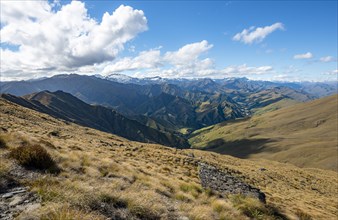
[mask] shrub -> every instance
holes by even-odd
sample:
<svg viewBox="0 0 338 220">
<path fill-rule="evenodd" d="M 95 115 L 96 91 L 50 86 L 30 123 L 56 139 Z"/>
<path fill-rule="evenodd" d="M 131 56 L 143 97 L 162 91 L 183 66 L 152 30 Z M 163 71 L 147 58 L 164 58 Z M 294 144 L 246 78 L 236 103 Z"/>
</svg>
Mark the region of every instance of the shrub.
<svg viewBox="0 0 338 220">
<path fill-rule="evenodd" d="M 52 173 L 58 173 L 59 169 L 50 155 L 44 148 L 39 145 L 29 145 L 25 146 L 22 146 L 12 149 L 9 156 L 17 160 L 19 164 L 27 168 L 34 169 L 43 170 L 48 171 Z"/>
</svg>

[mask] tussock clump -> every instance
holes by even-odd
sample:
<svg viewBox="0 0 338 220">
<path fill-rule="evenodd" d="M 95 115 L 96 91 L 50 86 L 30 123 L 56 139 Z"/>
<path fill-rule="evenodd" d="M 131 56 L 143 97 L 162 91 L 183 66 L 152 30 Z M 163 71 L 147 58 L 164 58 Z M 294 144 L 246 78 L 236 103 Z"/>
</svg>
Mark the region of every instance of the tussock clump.
<svg viewBox="0 0 338 220">
<path fill-rule="evenodd" d="M 313 218 L 309 215 L 300 210 L 297 210 L 296 213 L 297 217 L 301 220 L 312 220 Z"/>
<path fill-rule="evenodd" d="M 127 206 L 127 201 L 124 200 L 124 199 L 114 196 L 104 193 L 101 194 L 89 200 L 89 206 L 90 206 L 92 210 L 97 210 L 105 206 L 101 204 L 103 204 L 110 205 L 115 208 L 126 208 Z"/>
<path fill-rule="evenodd" d="M 246 197 L 242 195 L 234 195 L 230 196 L 230 199 L 233 204 L 233 206 L 243 213 L 245 215 L 251 218 L 256 219 L 287 219 L 284 215 L 279 212 L 276 208 L 266 205 L 265 205 L 258 200 L 254 198 L 250 197 Z"/>
<path fill-rule="evenodd" d="M 2 136 L 0 136 L 0 149 L 6 149 L 8 147 L 7 144 Z"/>
<path fill-rule="evenodd" d="M 178 200 L 185 202 L 191 202 L 192 200 L 185 194 L 181 193 L 177 193 L 175 196 L 175 199 Z"/>
<path fill-rule="evenodd" d="M 51 131 L 51 133 L 50 131 L 48 135 L 50 136 L 59 137 L 60 137 L 60 132 L 58 131 Z"/>
<path fill-rule="evenodd" d="M 184 192 L 185 193 L 190 193 L 194 198 L 198 198 L 199 196 L 203 191 L 202 187 L 196 184 L 192 184 L 184 183 L 182 184 L 180 184 L 180 190 Z"/>
<path fill-rule="evenodd" d="M 140 219 L 154 220 L 161 219 L 161 214 L 158 210 L 147 207 L 148 206 L 133 204 L 135 203 L 129 203 L 128 206 L 128 208 L 131 214 L 135 216 Z"/>
<path fill-rule="evenodd" d="M 103 194 L 87 196 L 85 199 L 85 204 L 82 205 L 84 209 L 87 205 L 89 209 L 89 210 L 97 212 L 113 219 L 123 219 L 123 216 L 128 216 L 130 215 L 127 210 L 127 202 L 119 197 L 104 193 L 101 193 Z"/>
<path fill-rule="evenodd" d="M 42 220 L 61 219 L 74 219 L 93 220 L 102 220 L 103 218 L 92 213 L 88 213 L 88 212 L 82 210 L 78 210 L 68 205 L 64 205 L 62 206 L 57 206 L 51 209 L 46 210 L 45 213 L 40 216 L 40 219 Z"/>
<path fill-rule="evenodd" d="M 48 152 L 42 147 L 39 145 L 28 145 L 24 146 L 20 146 L 16 148 L 11 149 L 10 156 L 12 158 L 16 159 L 20 165 L 30 169 L 35 169 L 47 171 L 53 173 L 57 173 L 60 171 L 55 162 Z"/>
</svg>

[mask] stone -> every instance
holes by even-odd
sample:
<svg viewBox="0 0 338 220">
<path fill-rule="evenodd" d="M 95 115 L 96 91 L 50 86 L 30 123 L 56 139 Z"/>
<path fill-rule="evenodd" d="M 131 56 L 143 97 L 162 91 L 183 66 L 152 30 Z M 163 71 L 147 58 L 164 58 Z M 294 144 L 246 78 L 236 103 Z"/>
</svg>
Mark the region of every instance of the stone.
<svg viewBox="0 0 338 220">
<path fill-rule="evenodd" d="M 42 206 L 38 203 L 33 203 L 35 204 L 28 204 L 26 207 L 25 212 L 27 212 L 28 213 L 33 211 L 41 207 Z"/>
<path fill-rule="evenodd" d="M 15 196 L 13 200 L 9 203 L 9 206 L 12 207 L 16 206 L 22 203 L 23 202 L 23 198 L 19 196 Z"/>
<path fill-rule="evenodd" d="M 28 190 L 24 189 L 20 189 L 20 190 L 13 191 L 10 193 L 17 194 L 24 193 Z"/>
<path fill-rule="evenodd" d="M 181 216 L 177 219 L 180 220 L 189 220 L 189 218 L 185 216 Z"/>
<path fill-rule="evenodd" d="M 200 177 L 202 187 L 206 189 L 208 188 L 213 190 L 221 194 L 240 194 L 248 196 L 259 199 L 261 202 L 266 203 L 265 197 L 264 193 L 260 191 L 260 189 L 253 187 L 243 181 L 239 178 L 233 175 L 229 172 L 220 170 L 213 166 L 203 163 L 199 163 L 199 179 Z"/>
<path fill-rule="evenodd" d="M 193 153 L 188 153 L 187 156 L 193 158 L 195 157 Z"/>
<path fill-rule="evenodd" d="M 2 195 L 2 198 L 6 198 L 5 199 L 13 197 L 14 195 L 11 191 L 10 193 L 6 193 Z"/>
</svg>

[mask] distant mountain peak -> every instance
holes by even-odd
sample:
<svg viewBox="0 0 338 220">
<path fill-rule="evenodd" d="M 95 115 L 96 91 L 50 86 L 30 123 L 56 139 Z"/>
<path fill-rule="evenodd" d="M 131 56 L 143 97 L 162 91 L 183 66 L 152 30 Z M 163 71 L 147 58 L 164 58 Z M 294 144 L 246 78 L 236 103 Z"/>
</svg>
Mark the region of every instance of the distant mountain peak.
<svg viewBox="0 0 338 220">
<path fill-rule="evenodd" d="M 133 81 L 134 78 L 123 74 L 117 73 L 113 73 L 111 74 L 110 74 L 104 77 L 103 78 L 108 80 L 117 82 L 122 83 L 128 83 L 132 81 Z"/>
</svg>

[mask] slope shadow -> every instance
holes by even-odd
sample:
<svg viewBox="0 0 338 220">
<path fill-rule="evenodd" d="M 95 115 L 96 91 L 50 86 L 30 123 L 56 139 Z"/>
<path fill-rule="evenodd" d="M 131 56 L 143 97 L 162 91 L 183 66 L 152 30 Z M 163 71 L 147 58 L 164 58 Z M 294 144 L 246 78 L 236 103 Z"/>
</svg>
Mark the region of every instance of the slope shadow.
<svg viewBox="0 0 338 220">
<path fill-rule="evenodd" d="M 204 149 L 204 150 L 216 152 L 218 153 L 225 154 L 244 159 L 248 158 L 253 154 L 257 154 L 263 152 L 268 151 L 267 147 L 263 146 L 268 143 L 273 142 L 273 140 L 269 139 L 244 139 L 233 141 L 226 141 L 220 138 L 219 138 L 212 141 L 208 142 L 207 146 Z"/>
</svg>

